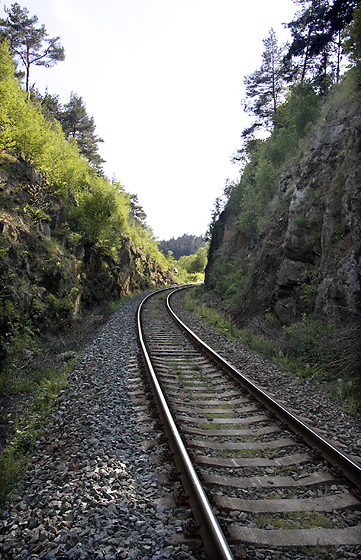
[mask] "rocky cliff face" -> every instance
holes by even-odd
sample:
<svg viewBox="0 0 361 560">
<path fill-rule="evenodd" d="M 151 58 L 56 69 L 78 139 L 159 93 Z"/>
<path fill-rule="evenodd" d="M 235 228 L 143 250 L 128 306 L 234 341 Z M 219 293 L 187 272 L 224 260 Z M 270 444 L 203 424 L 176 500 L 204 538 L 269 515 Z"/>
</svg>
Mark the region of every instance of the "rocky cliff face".
<svg viewBox="0 0 361 560">
<path fill-rule="evenodd" d="M 206 285 L 214 286 L 214 273 L 222 259 L 225 267 L 228 260 L 237 259 L 247 284 L 243 291 L 244 296 L 234 313 L 245 321 L 247 317 L 272 311 L 281 324 L 289 324 L 301 317 L 303 313 L 315 312 L 317 316 L 334 323 L 360 323 L 361 303 L 361 122 L 361 103 L 350 100 L 330 110 L 321 129 L 315 134 L 309 147 L 290 165 L 282 173 L 276 195 L 270 206 L 269 221 L 257 239 L 249 239 L 245 233 L 237 229 L 237 214 L 226 207 L 215 227 L 206 275 Z"/>
<path fill-rule="evenodd" d="M 59 199 L 47 191 L 45 176 L 23 160 L 8 159 L 0 164 L 0 340 L 6 341 L 6 337 L 14 334 L 20 324 L 54 331 L 72 321 L 75 316 L 79 316 L 84 308 L 117 299 L 136 290 L 165 285 L 173 281 L 168 272 L 163 272 L 158 263 L 151 260 L 125 236 L 116 255 L 100 247 L 79 245 L 79 237 L 67 225 L 67 209 Z M 5 354 L 3 345 L 0 357 Z"/>
</svg>

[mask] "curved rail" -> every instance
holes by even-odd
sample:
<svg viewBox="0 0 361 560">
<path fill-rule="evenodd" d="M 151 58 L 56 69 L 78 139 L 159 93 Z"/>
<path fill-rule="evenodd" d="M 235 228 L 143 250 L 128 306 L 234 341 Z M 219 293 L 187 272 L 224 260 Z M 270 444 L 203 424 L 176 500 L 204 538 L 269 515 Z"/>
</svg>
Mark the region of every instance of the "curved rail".
<svg viewBox="0 0 361 560">
<path fill-rule="evenodd" d="M 340 469 L 346 477 L 358 487 L 361 488 L 361 466 L 319 434 L 299 418 L 262 389 L 258 387 L 247 377 L 211 348 L 194 333 L 188 328 L 174 312 L 170 305 L 170 298 L 176 292 L 174 291 L 168 295 L 166 302 L 167 310 L 180 327 L 184 330 L 191 339 L 205 353 L 213 359 L 220 367 L 243 385 L 255 398 L 261 402 L 282 421 L 286 423 L 292 431 L 299 435 L 313 448 L 320 452 L 324 458 L 328 460 L 333 466 Z"/>
<path fill-rule="evenodd" d="M 217 520 L 212 511 L 211 506 L 205 493 L 178 431 L 155 373 L 149 356 L 143 336 L 141 324 L 141 315 L 144 302 L 154 294 L 149 294 L 141 303 L 138 308 L 137 319 L 139 342 L 152 387 L 158 410 L 160 414 L 178 467 L 182 471 L 184 485 L 186 490 L 189 495 L 190 501 L 195 500 L 196 509 L 200 514 L 199 524 L 203 542 L 208 556 L 210 560 L 233 560 L 232 554 Z"/>
</svg>

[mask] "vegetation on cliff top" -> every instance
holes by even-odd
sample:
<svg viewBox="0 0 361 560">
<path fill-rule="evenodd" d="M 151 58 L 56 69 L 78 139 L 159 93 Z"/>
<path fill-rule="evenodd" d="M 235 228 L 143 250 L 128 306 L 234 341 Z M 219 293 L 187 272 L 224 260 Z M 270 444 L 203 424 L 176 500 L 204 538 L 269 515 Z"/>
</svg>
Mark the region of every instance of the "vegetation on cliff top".
<svg viewBox="0 0 361 560">
<path fill-rule="evenodd" d="M 39 336 L 70 328 L 82 307 L 113 300 L 138 289 L 145 289 L 170 280 L 168 261 L 158 249 L 157 242 L 134 195 L 130 195 L 117 180 L 110 181 L 99 172 L 92 156 L 89 161 L 85 153 L 81 153 L 77 137 L 66 133 L 53 115 L 45 114 L 44 106 L 38 99 L 30 98 L 21 87 L 7 42 L 3 41 L 0 45 L 0 305 L 0 392 L 10 393 L 32 388 L 39 374 L 27 375 L 30 369 L 29 360 L 40 354 Z"/>
<path fill-rule="evenodd" d="M 351 245 L 359 255 L 359 243 L 347 223 L 346 210 L 357 219 L 357 203 L 349 204 L 350 199 L 357 201 L 357 194 L 346 191 L 356 185 L 360 160 L 359 119 L 361 72 L 361 6 L 353 12 L 358 3 L 315 1 L 299 1 L 301 9 L 291 27 L 294 40 L 290 47 L 279 47 L 273 30 L 264 42 L 265 49 L 261 68 L 246 78 L 246 108 L 253 117 L 253 123 L 242 134 L 243 145 L 233 159 L 241 164 L 241 178 L 238 184 L 227 183 L 222 198 L 217 199 L 208 234 L 211 243 L 209 263 L 206 270 L 206 288 L 213 289 L 222 301 L 222 314 L 226 309 L 232 320 L 227 330 L 239 328 L 241 338 L 255 350 L 274 360 L 280 359 L 287 368 L 296 361 L 299 373 L 327 381 L 337 395 L 355 411 L 360 412 L 361 354 L 359 312 L 344 303 L 341 292 L 337 292 L 339 313 L 344 322 L 315 312 L 316 295 L 321 281 L 317 274 L 322 243 L 330 262 L 336 269 Z M 305 261 L 297 263 L 282 284 L 279 263 L 284 264 L 285 235 L 290 219 L 290 204 L 296 183 L 300 185 L 301 176 L 307 184 L 302 194 L 307 191 L 308 203 L 305 215 L 294 213 L 290 236 L 298 232 L 299 252 L 304 251 Z M 310 149 L 318 136 L 320 145 L 327 129 L 329 142 L 332 131 L 329 122 L 350 134 L 349 148 L 333 152 L 331 160 L 324 162 L 323 175 L 315 160 L 312 169 L 306 168 L 312 156 Z M 332 217 L 333 240 L 330 246 L 321 236 L 326 205 Z M 348 70 L 341 76 L 340 54 L 348 55 Z M 275 310 L 276 304 L 288 315 L 289 321 L 282 322 Z M 306 242 L 315 248 L 312 257 L 306 254 Z M 290 310 L 286 310 L 290 291 L 294 294 Z"/>
<path fill-rule="evenodd" d="M 143 223 L 132 219 L 131 197 L 117 181 L 110 182 L 107 178 L 98 175 L 86 158 L 79 153 L 78 144 L 73 137 L 67 139 L 59 122 L 52 119 L 48 120 L 44 117 L 40 104 L 34 104 L 28 101 L 14 74 L 14 66 L 5 41 L 0 46 L 0 153 L 8 162 L 10 157 L 21 157 L 46 174 L 48 192 L 59 197 L 67 207 L 69 212 L 68 222 L 73 232 L 80 234 L 79 241 L 113 249 L 121 245 L 124 235 L 128 236 L 147 254 L 166 268 L 166 260 L 158 249 L 156 241 L 150 229 Z"/>
<path fill-rule="evenodd" d="M 254 119 L 253 124 L 242 132 L 243 145 L 233 157 L 241 166 L 241 180 L 237 183 L 227 183 L 222 197 L 216 200 L 211 222 L 207 235 L 214 249 L 218 248 L 223 235 L 222 222 L 219 218 L 223 211 L 230 212 L 235 216 L 235 231 L 245 238 L 250 248 L 265 235 L 271 223 L 282 218 L 282 201 L 274 196 L 278 188 L 281 175 L 288 165 L 307 149 L 314 138 L 315 132 L 322 128 L 330 108 L 353 102 L 360 97 L 361 7 L 357 8 L 352 19 L 353 10 L 358 3 L 340 2 L 332 4 L 321 0 L 299 0 L 302 8 L 289 25 L 292 31 L 293 41 L 290 46 L 279 46 L 273 29 L 264 41 L 264 50 L 261 68 L 245 78 L 246 92 L 245 108 Z M 209 284 L 236 306 L 243 300 L 247 291 L 247 279 L 242 272 L 244 266 L 249 269 L 249 262 L 239 262 L 225 253 L 220 253 L 212 269 L 206 278 Z M 340 79 L 340 57 L 347 53 L 354 66 Z M 336 35 L 340 40 L 345 36 L 345 42 L 333 42 Z M 326 18 L 326 27 L 322 18 Z"/>
</svg>

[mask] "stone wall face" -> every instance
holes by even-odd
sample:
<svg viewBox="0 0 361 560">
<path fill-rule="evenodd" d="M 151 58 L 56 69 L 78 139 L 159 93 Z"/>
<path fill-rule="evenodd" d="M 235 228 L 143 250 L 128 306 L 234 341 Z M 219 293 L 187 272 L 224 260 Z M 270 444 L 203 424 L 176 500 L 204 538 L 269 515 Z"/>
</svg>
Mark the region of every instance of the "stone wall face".
<svg viewBox="0 0 361 560">
<path fill-rule="evenodd" d="M 220 217 L 218 224 L 218 240 L 211 249 L 206 279 L 210 285 L 211 274 L 222 251 L 228 251 L 230 256 L 244 256 L 244 264 L 251 253 L 255 258 L 257 266 L 250 285 L 251 297 L 248 307 L 252 307 L 252 301 L 257 303 L 257 310 L 265 309 L 271 309 L 281 324 L 289 324 L 301 318 L 303 313 L 313 311 L 318 316 L 334 323 L 353 323 L 360 321 L 361 305 L 361 102 L 331 111 L 327 116 L 324 125 L 316 134 L 309 150 L 281 174 L 276 198 L 282 202 L 283 211 L 273 221 L 272 230 L 264 233 L 254 247 L 247 242 L 247 237 L 235 229 L 235 213 L 226 209 Z M 257 252 L 264 252 L 266 238 L 268 250 L 265 258 L 257 258 Z M 264 280 L 269 277 L 272 289 L 264 290 Z M 266 263 L 272 261 L 272 275 L 266 268 Z"/>
<path fill-rule="evenodd" d="M 170 274 L 162 270 L 159 264 L 149 258 L 125 236 L 116 254 L 108 248 L 81 244 L 81 236 L 75 233 L 79 239 L 74 243 L 74 234 L 67 224 L 68 210 L 60 198 L 53 194 L 48 188 L 45 175 L 21 159 L 10 159 L 0 170 L 0 359 L 4 352 L 1 347 L 1 340 L 14 334 L 20 323 L 28 322 L 43 331 L 55 331 L 82 314 L 83 309 L 115 300 L 126 294 L 172 283 Z"/>
</svg>

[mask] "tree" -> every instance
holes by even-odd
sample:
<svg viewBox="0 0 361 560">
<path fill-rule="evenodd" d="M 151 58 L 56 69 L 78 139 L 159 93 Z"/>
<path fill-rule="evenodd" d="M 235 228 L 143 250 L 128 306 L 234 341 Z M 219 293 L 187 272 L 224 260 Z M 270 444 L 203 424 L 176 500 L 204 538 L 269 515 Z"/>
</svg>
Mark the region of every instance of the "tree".
<svg viewBox="0 0 361 560">
<path fill-rule="evenodd" d="M 278 107 L 282 100 L 284 88 L 284 48 L 278 45 L 278 43 L 275 31 L 271 29 L 268 35 L 263 41 L 264 47 L 261 68 L 249 75 L 245 77 L 244 82 L 246 90 L 246 97 L 249 99 L 244 101 L 244 105 L 245 111 L 250 113 L 256 117 L 256 120 L 251 127 L 243 132 L 243 136 L 245 137 L 251 134 L 257 129 L 264 127 L 268 129 L 274 129 Z"/>
<path fill-rule="evenodd" d="M 326 22 L 328 25 L 329 34 L 331 38 L 338 34 L 341 30 L 341 33 L 345 27 L 351 23 L 354 17 L 354 12 L 359 5 L 359 0 L 334 0 L 333 5 L 329 9 L 326 15 Z"/>
<path fill-rule="evenodd" d="M 147 216 L 143 208 L 139 203 L 138 194 L 130 194 L 129 206 L 129 210 L 130 214 L 129 216 L 131 224 L 134 224 L 143 228 L 147 228 L 146 219 L 147 221 Z"/>
<path fill-rule="evenodd" d="M 293 40 L 289 48 L 286 58 L 287 60 L 296 59 L 296 74 L 300 76 L 299 81 L 302 85 L 305 80 L 307 71 L 310 65 L 310 61 L 315 52 L 315 44 L 320 50 L 321 38 L 324 28 L 322 24 L 324 20 L 327 9 L 327 2 L 324 0 L 293 0 L 303 7 L 297 12 L 294 20 L 286 25 L 290 29 Z"/>
<path fill-rule="evenodd" d="M 334 0 L 332 6 L 328 0 L 293 0 L 302 7 L 296 14 L 294 20 L 286 25 L 290 30 L 293 38 L 286 56 L 287 61 L 294 61 L 296 65 L 296 73 L 299 83 L 303 84 L 307 78 L 316 85 L 321 93 L 326 91 L 331 83 L 339 81 L 342 50 L 342 32 L 346 25 L 352 21 L 353 11 L 358 6 L 358 0 Z"/>
<path fill-rule="evenodd" d="M 42 112 L 46 120 L 53 122 L 54 121 L 59 121 L 62 109 L 62 107 L 59 101 L 59 95 L 51 95 L 46 87 L 44 95 L 41 94 L 36 88 L 32 87 L 30 91 L 30 99 L 34 104 L 38 103 L 41 107 Z"/>
<path fill-rule="evenodd" d="M 208 255 L 208 244 L 207 246 L 202 247 L 194 254 L 187 256 L 181 256 L 178 262 L 179 266 L 184 269 L 190 274 L 199 273 L 204 273 L 205 268 L 207 263 Z"/>
<path fill-rule="evenodd" d="M 44 25 L 36 27 L 39 18 L 35 15 L 30 17 L 27 8 L 21 8 L 18 3 L 14 3 L 10 8 L 4 8 L 5 13 L 8 15 L 7 19 L 0 19 L 0 26 L 2 37 L 8 39 L 10 48 L 14 55 L 21 63 L 25 69 L 25 88 L 29 95 L 29 83 L 30 69 L 31 65 L 42 66 L 48 68 L 65 59 L 64 48 L 59 44 L 60 37 L 49 38 Z"/>
<path fill-rule="evenodd" d="M 350 25 L 346 28 L 346 32 L 345 49 L 346 51 L 354 62 L 359 64 L 361 60 L 361 5 L 354 11 L 354 19 Z"/>
<path fill-rule="evenodd" d="M 76 140 L 80 154 L 84 156 L 92 165 L 99 174 L 102 174 L 101 164 L 105 162 L 98 153 L 98 143 L 103 141 L 100 137 L 96 136 L 95 129 L 94 118 L 88 116 L 82 97 L 77 95 L 72 92 L 70 98 L 69 103 L 65 104 L 63 110 L 60 114 L 60 121 L 65 135 L 67 139 L 72 138 Z"/>
<path fill-rule="evenodd" d="M 175 239 L 174 237 L 168 240 L 161 240 L 159 243 L 159 250 L 166 256 L 170 250 L 176 260 L 183 256 L 188 256 L 197 252 L 199 248 L 205 245 L 205 241 L 203 236 L 198 236 L 187 234 L 183 234 L 182 236 Z"/>
</svg>

